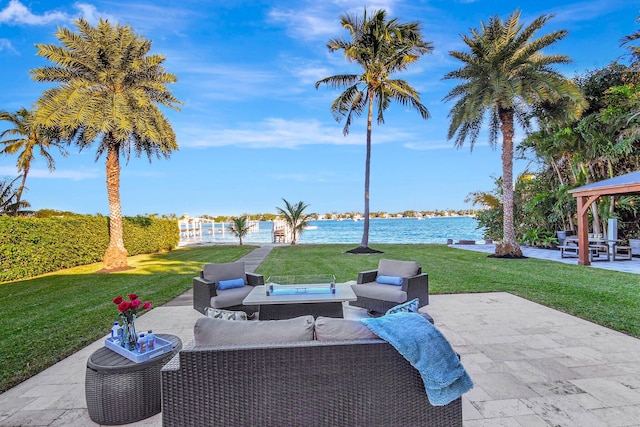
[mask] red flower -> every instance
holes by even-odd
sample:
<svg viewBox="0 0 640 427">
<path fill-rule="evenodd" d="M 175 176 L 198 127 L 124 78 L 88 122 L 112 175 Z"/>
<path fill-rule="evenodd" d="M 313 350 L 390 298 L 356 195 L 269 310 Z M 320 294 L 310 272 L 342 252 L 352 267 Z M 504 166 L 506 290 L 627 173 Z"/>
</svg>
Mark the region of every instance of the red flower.
<svg viewBox="0 0 640 427">
<path fill-rule="evenodd" d="M 147 310 L 151 308 L 151 304 L 149 301 L 143 302 L 139 299 L 137 294 L 133 293 L 126 295 L 131 301 L 126 301 L 122 296 L 118 296 L 111 301 L 116 304 L 121 317 L 126 320 L 130 322 L 134 320 L 136 315 L 138 315 L 140 311 Z"/>
<path fill-rule="evenodd" d="M 118 310 L 122 313 L 124 313 L 131 308 L 131 303 L 126 301 L 122 301 L 118 306 Z"/>
</svg>

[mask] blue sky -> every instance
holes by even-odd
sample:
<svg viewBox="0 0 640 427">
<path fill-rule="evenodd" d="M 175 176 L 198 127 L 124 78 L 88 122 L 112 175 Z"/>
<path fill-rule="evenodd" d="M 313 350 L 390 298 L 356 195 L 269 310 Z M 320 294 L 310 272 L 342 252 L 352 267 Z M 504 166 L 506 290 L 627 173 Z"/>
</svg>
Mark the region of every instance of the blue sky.
<svg viewBox="0 0 640 427">
<path fill-rule="evenodd" d="M 100 17 L 132 27 L 137 33 L 153 42 L 152 53 L 165 55 L 165 68 L 179 79 L 170 89 L 184 104 L 180 112 L 165 111 L 175 130 L 180 148 L 167 159 L 132 158 L 127 165 L 122 161 L 121 195 L 123 214 L 234 215 L 275 211 L 283 199 L 308 202 L 310 213 L 363 211 L 365 136 L 365 116 L 355 121 L 347 138 L 342 135 L 342 124 L 334 121 L 329 108 L 338 92 L 323 86 L 316 91 L 313 84 L 322 77 L 359 71 L 340 52 L 330 53 L 325 44 L 332 37 L 349 37 L 339 26 L 339 15 L 383 8 L 403 22 L 420 20 L 425 37 L 436 49 L 398 75 L 418 90 L 432 117 L 425 121 L 414 111 L 393 104 L 385 114 L 386 124 L 373 127 L 371 210 L 393 212 L 408 210 L 463 209 L 471 206 L 463 201 L 471 191 L 493 189 L 493 177 L 501 175 L 500 145 L 494 151 L 482 135 L 471 152 L 468 145 L 457 150 L 447 138 L 449 104 L 441 101 L 456 82 L 441 80 L 444 75 L 460 66 L 447 52 L 464 49 L 460 36 L 497 13 L 503 19 L 519 7 L 525 25 L 543 13 L 556 15 L 540 33 L 566 28 L 570 34 L 546 53 L 568 54 L 574 62 L 558 69 L 569 78 L 606 65 L 625 54 L 619 39 L 639 29 L 640 2 L 624 0 L 592 1 L 532 1 L 506 2 L 438 0 L 434 1 L 383 0 L 372 3 L 347 0 L 322 1 L 152 0 L 68 2 L 36 0 L 0 1 L 0 58 L 3 72 L 0 81 L 0 109 L 11 111 L 32 106 L 46 86 L 30 79 L 29 69 L 50 64 L 36 55 L 35 43 L 59 43 L 53 34 L 59 26 L 75 29 L 73 20 L 82 16 L 94 24 Z M 53 209 L 92 214 L 108 214 L 103 156 L 95 162 L 95 150 L 70 147 L 67 159 L 54 152 L 57 170 L 50 174 L 42 157 L 36 159 L 29 174 L 25 196 L 34 209 Z M 0 156 L 0 177 L 16 177 L 15 158 Z M 522 171 L 527 163 L 516 162 L 516 172 Z"/>
</svg>

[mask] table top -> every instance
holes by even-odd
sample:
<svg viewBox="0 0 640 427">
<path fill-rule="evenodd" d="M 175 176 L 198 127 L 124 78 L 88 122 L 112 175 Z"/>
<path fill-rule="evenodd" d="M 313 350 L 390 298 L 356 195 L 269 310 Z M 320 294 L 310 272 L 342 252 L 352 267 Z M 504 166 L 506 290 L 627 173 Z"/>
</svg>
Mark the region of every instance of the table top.
<svg viewBox="0 0 640 427">
<path fill-rule="evenodd" d="M 171 357 L 181 350 L 182 344 L 180 338 L 174 335 L 166 334 L 157 334 L 157 337 L 170 341 L 174 344 L 171 352 L 168 352 L 143 362 L 137 363 L 117 353 L 106 347 L 102 347 L 91 354 L 87 362 L 87 367 L 97 371 L 105 372 L 110 371 L 120 373 L 142 369 L 159 363 Z"/>
<path fill-rule="evenodd" d="M 254 287 L 244 300 L 242 305 L 256 305 L 277 304 L 300 303 L 316 303 L 331 302 L 354 301 L 358 299 L 349 284 L 339 283 L 335 285 L 336 293 L 323 293 L 313 294 L 309 293 L 278 295 L 266 295 L 266 287 L 263 285 Z"/>
</svg>

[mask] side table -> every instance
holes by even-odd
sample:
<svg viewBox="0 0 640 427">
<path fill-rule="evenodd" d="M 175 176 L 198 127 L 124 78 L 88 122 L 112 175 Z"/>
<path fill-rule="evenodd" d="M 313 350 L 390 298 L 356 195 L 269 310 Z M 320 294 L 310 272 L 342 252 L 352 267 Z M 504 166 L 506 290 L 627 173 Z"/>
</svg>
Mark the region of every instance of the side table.
<svg viewBox="0 0 640 427">
<path fill-rule="evenodd" d="M 173 350 L 164 354 L 140 363 L 136 363 L 105 347 L 100 348 L 88 358 L 87 363 L 85 382 L 85 393 L 88 411 L 91 419 L 97 423 L 107 425 L 115 425 L 132 423 L 149 417 L 161 412 L 161 369 L 182 347 L 182 342 L 177 336 L 166 334 L 158 334 L 157 336 L 173 343 Z"/>
</svg>

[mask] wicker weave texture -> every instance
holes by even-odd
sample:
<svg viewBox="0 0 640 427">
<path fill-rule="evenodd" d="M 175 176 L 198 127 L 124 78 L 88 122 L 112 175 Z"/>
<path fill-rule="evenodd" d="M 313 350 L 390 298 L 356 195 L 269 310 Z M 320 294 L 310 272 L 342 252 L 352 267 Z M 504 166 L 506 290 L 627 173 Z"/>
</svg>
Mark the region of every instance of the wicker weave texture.
<svg viewBox="0 0 640 427">
<path fill-rule="evenodd" d="M 403 284 L 401 289 L 407 293 L 407 301 L 418 298 L 419 302 L 419 308 L 429 304 L 429 289 L 428 274 L 422 273 L 421 266 L 417 275 L 409 278 Z M 398 304 L 398 302 L 381 300 L 360 296 L 359 295 L 357 301 L 350 301 L 349 305 L 365 308 L 370 311 L 378 313 L 384 313 Z M 357 282 L 359 284 L 364 284 L 375 281 L 377 276 L 378 270 L 367 270 L 369 271 L 359 272 Z"/>
<path fill-rule="evenodd" d="M 159 334 L 158 336 L 172 341 L 175 347 L 173 351 L 142 363 L 135 363 L 116 353 L 106 348 L 99 349 L 90 356 L 85 376 L 85 395 L 90 418 L 97 423 L 107 425 L 118 425 L 136 422 L 161 412 L 161 369 L 182 346 L 179 338 L 172 335 Z"/>
<path fill-rule="evenodd" d="M 320 426 L 344 427 L 407 426 L 462 426 L 461 399 L 441 407 L 432 407 L 428 401 L 420 375 L 392 346 L 382 340 L 360 340 L 356 341 L 294 343 L 290 344 L 241 348 L 208 348 L 182 350 L 162 371 L 162 413 L 164 426 Z"/>
<path fill-rule="evenodd" d="M 205 315 L 206 308 L 211 307 L 211 298 L 216 296 L 216 283 L 206 281 L 201 277 L 194 277 L 192 281 L 193 295 L 193 308 Z M 264 279 L 262 275 L 251 273 L 246 273 L 247 285 L 254 286 L 264 285 Z M 238 306 L 226 307 L 224 309 L 239 311 L 244 311 L 248 314 L 251 314 L 259 310 L 257 306 L 253 306 L 237 305 Z"/>
</svg>

